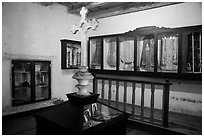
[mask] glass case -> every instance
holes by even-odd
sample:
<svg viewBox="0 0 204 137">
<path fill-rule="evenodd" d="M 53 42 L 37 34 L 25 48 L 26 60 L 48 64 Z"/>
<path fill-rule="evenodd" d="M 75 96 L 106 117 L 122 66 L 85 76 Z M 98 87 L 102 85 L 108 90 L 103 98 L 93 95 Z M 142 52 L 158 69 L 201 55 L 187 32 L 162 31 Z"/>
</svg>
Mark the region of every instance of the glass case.
<svg viewBox="0 0 204 137">
<path fill-rule="evenodd" d="M 149 72 L 154 72 L 154 56 L 155 52 L 154 50 L 155 44 L 155 40 L 154 35 L 138 35 L 137 38 L 137 69 L 138 71 Z"/>
<path fill-rule="evenodd" d="M 65 40 L 61 40 L 61 68 L 64 69 L 77 69 L 81 64 L 81 42 L 77 41 L 69 40 L 63 39 Z"/>
<path fill-rule="evenodd" d="M 108 70 L 116 70 L 116 66 L 117 54 L 117 44 L 116 37 L 107 37 L 109 38 L 104 38 L 103 41 L 103 69 Z"/>
<path fill-rule="evenodd" d="M 100 39 L 91 39 L 90 42 L 90 56 L 89 54 L 90 58 L 90 64 L 89 64 L 91 69 L 101 69 L 101 65 L 102 59 L 101 60 L 102 56 L 101 54 L 102 52 L 102 42 L 101 44 L 102 40 Z"/>
<path fill-rule="evenodd" d="M 178 34 L 163 34 L 158 36 L 158 53 L 157 51 L 158 59 L 158 72 L 166 72 L 177 73 L 178 71 Z"/>
<path fill-rule="evenodd" d="M 120 37 L 119 38 L 119 49 L 120 47 L 119 57 L 120 61 L 119 62 L 119 70 L 128 71 L 134 71 L 134 38 L 132 37 L 128 37 L 122 36 Z"/>
<path fill-rule="evenodd" d="M 105 105 L 98 102 L 94 103 L 93 104 L 84 106 L 83 117 L 83 127 L 82 129 L 84 130 L 89 128 L 95 126 L 104 122 L 112 119 L 123 114 L 122 112 L 115 109 L 109 107 Z"/>
<path fill-rule="evenodd" d="M 63 103 L 40 112 L 34 116 L 36 119 L 36 130 L 38 135 L 89 135 L 113 135 L 126 134 L 126 126 L 128 115 L 128 114 L 119 110 L 106 105 L 98 101 L 93 101 L 95 102 L 85 104 L 85 105 L 73 103 L 70 99 L 67 101 L 63 102 Z M 87 97 L 82 97 L 83 99 Z M 49 127 L 50 128 L 45 128 L 45 127 Z"/>
<path fill-rule="evenodd" d="M 50 82 L 50 77 L 51 79 L 50 72 L 50 61 L 37 61 L 19 60 L 13 60 L 12 63 L 12 105 L 15 106 L 31 103 L 42 100 L 46 100 L 51 98 L 50 87 L 51 87 Z"/>
</svg>

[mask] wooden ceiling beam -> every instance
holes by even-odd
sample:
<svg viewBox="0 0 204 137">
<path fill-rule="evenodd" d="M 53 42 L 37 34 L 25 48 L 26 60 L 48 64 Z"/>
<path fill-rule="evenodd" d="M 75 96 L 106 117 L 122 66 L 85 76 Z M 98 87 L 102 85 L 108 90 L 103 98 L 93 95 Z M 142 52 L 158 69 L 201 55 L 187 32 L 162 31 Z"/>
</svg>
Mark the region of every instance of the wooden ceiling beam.
<svg viewBox="0 0 204 137">
<path fill-rule="evenodd" d="M 85 6 L 89 11 L 87 15 L 87 18 L 95 18 L 97 19 L 109 17 L 119 15 L 126 14 L 128 13 L 141 11 L 150 9 L 155 8 L 176 4 L 183 3 L 181 2 L 38 2 L 42 5 L 47 6 L 51 5 L 55 3 L 61 4 L 67 7 L 70 14 L 74 14 L 79 16 L 80 14 L 81 7 Z"/>
<path fill-rule="evenodd" d="M 97 11 L 91 12 L 88 14 L 88 18 L 95 18 L 97 19 L 109 17 L 118 15 L 127 14 L 132 12 L 136 12 L 146 10 L 160 7 L 167 6 L 175 4 L 178 4 L 182 2 L 146 2 L 138 3 L 134 2 L 130 3 L 128 2 L 127 4 L 123 3 L 122 5 L 113 7 L 112 8 L 102 9 Z"/>
</svg>

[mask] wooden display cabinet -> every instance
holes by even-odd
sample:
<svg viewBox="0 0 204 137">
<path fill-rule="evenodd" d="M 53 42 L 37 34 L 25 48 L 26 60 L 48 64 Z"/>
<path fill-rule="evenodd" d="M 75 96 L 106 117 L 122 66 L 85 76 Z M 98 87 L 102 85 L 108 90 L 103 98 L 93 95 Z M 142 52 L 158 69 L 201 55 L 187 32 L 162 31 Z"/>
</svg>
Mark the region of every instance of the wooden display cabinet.
<svg viewBox="0 0 204 137">
<path fill-rule="evenodd" d="M 125 113 L 121 111 L 114 108 L 108 106 L 102 103 L 97 101 L 94 95 L 84 97 L 79 97 L 76 102 L 76 97 L 77 97 L 75 93 L 70 93 L 67 97 L 73 96 L 73 98 L 69 98 L 69 101 L 67 101 L 63 103 L 53 107 L 47 109 L 35 115 L 37 128 L 36 128 L 38 136 L 39 135 L 116 135 L 121 134 L 125 135 L 126 133 L 126 124 L 128 116 L 127 113 Z M 81 100 L 83 101 L 78 101 Z"/>
<path fill-rule="evenodd" d="M 79 66 L 81 66 L 81 42 L 77 41 L 70 40 L 64 39 L 62 40 L 61 41 L 61 69 L 78 69 Z"/>
<path fill-rule="evenodd" d="M 50 66 L 51 62 L 49 61 L 45 61 L 17 60 L 12 60 L 12 106 L 25 105 L 23 104 L 33 103 L 39 101 L 47 100 L 51 98 L 51 83 Z"/>
<path fill-rule="evenodd" d="M 116 75 L 135 76 L 150 77 L 182 79 L 201 80 L 202 78 L 202 25 L 194 26 L 174 28 L 168 28 L 152 26 L 139 28 L 129 32 L 120 34 L 115 34 L 100 36 L 89 37 L 89 52 L 88 61 L 90 72 L 100 74 L 109 74 Z M 93 59 L 98 61 L 99 67 L 94 67 Z M 99 44 L 94 44 L 93 41 L 95 41 L 97 40 Z M 98 48 L 102 50 L 92 50 Z"/>
</svg>

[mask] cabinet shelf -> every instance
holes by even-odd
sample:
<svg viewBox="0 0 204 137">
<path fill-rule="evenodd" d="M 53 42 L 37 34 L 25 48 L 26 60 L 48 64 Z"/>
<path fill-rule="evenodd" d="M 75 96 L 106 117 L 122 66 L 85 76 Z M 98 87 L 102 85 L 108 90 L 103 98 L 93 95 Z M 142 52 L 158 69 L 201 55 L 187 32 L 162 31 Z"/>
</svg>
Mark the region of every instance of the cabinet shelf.
<svg viewBox="0 0 204 137">
<path fill-rule="evenodd" d="M 48 71 L 35 71 L 35 73 L 48 73 Z"/>
<path fill-rule="evenodd" d="M 36 85 L 34 86 L 43 88 L 44 87 L 48 87 L 48 85 Z"/>
<path fill-rule="evenodd" d="M 28 71 L 14 71 L 14 73 L 25 74 L 30 74 L 30 72 Z"/>
<path fill-rule="evenodd" d="M 24 87 L 26 86 L 16 86 L 13 88 L 20 89 L 25 89 L 30 88 L 30 86 Z"/>
</svg>

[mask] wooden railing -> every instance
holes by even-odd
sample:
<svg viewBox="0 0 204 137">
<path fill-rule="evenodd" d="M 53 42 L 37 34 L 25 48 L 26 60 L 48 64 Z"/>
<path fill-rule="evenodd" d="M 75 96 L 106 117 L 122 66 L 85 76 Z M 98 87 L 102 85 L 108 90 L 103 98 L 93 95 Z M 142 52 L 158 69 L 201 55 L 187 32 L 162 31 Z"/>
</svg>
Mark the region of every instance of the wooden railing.
<svg viewBox="0 0 204 137">
<path fill-rule="evenodd" d="M 165 127 L 168 127 L 168 123 L 169 103 L 169 94 L 171 82 L 170 84 L 168 79 L 164 82 L 155 82 L 134 80 L 130 80 L 118 78 L 111 78 L 96 76 L 94 76 L 93 85 L 93 90 L 95 93 L 99 93 L 99 84 L 101 87 L 99 99 L 110 106 L 113 106 L 126 112 L 130 114 L 130 118 L 133 119 L 137 119 L 144 122 L 148 122 L 153 124 L 157 124 L 161 125 Z M 154 107 L 156 86 L 159 85 L 161 88 L 163 92 L 162 99 L 162 108 L 160 109 L 155 109 Z M 149 85 L 151 93 L 151 98 L 147 101 L 150 103 L 149 108 L 144 106 L 146 88 L 144 88 L 148 85 Z M 139 106 L 135 104 L 136 90 L 136 85 L 141 87 L 140 92 L 141 97 L 140 98 L 140 106 Z M 132 90 L 131 94 L 131 102 L 127 103 L 127 93 L 131 91 L 126 89 L 130 86 Z M 123 97 L 122 101 L 119 101 L 119 96 L 121 96 L 120 91 L 121 88 L 123 88 Z M 115 95 L 114 100 L 112 93 L 116 91 Z M 114 90 L 112 89 L 113 85 L 116 86 Z M 149 115 L 149 117 L 146 116 L 147 112 Z M 155 116 L 155 112 L 156 114 L 158 116 Z M 107 95 L 106 99 L 105 95 Z"/>
</svg>

